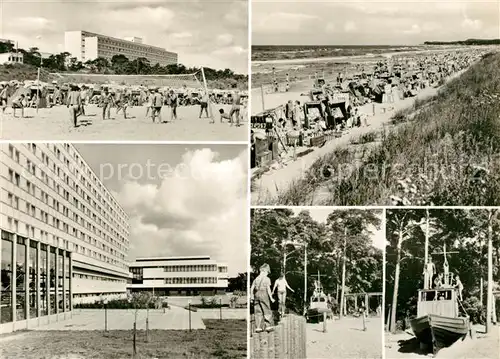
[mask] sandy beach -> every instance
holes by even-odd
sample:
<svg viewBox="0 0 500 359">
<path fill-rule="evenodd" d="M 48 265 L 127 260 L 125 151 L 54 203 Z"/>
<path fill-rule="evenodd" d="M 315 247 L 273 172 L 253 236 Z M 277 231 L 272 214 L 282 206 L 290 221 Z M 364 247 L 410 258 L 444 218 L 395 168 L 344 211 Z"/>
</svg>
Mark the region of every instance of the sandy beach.
<svg viewBox="0 0 500 359">
<path fill-rule="evenodd" d="M 148 141 L 168 140 L 173 141 L 248 141 L 248 128 L 245 114 L 243 114 L 245 120 L 240 127 L 231 126 L 227 123 L 220 124 L 218 109 L 223 108 L 227 113 L 230 109 L 231 105 L 213 105 L 215 123 L 211 124 L 207 118 L 199 119 L 199 106 L 178 107 L 178 120 L 170 122 L 170 108 L 166 107 L 162 108 L 162 119 L 169 121 L 161 124 L 151 122 L 151 118 L 145 118 L 146 107 L 134 107 L 127 110 L 128 119 L 124 119 L 122 112 L 116 115 L 116 108 L 111 108 L 111 120 L 102 121 L 102 109 L 94 105 L 86 106 L 86 116 L 80 116 L 79 121 L 86 122 L 90 125 L 74 128 L 70 122 L 68 109 L 64 106 L 40 109 L 37 114 L 35 109 L 25 109 L 25 118 L 13 118 L 12 109 L 8 108 L 2 116 L 0 138 L 7 140 L 55 140 L 78 141 L 125 141 L 129 140 Z M 16 116 L 20 116 L 19 110 Z"/>
<path fill-rule="evenodd" d="M 465 340 L 457 342 L 449 348 L 445 348 L 439 351 L 436 358 L 451 359 L 498 359 L 500 356 L 500 327 L 496 326 L 489 335 L 484 334 L 484 326 L 479 325 L 475 327 L 477 333 L 475 340 L 468 337 Z M 399 333 L 397 334 L 385 333 L 385 358 L 390 359 L 404 359 L 434 357 L 432 355 L 420 352 L 418 343 L 411 334 L 405 333 Z M 403 349 L 400 349 L 399 341 L 409 341 L 407 346 Z"/>
<path fill-rule="evenodd" d="M 360 107 L 360 111 L 368 115 L 368 126 L 353 128 L 343 134 L 340 138 L 330 141 L 320 148 L 316 148 L 310 153 L 300 158 L 296 161 L 290 162 L 281 168 L 265 172 L 262 176 L 255 181 L 256 189 L 252 196 L 252 204 L 259 204 L 267 203 L 281 191 L 286 189 L 292 181 L 301 178 L 306 172 L 309 167 L 319 158 L 325 155 L 339 147 L 348 145 L 350 141 L 364 134 L 382 129 L 384 125 L 387 125 L 395 112 L 402 109 L 409 108 L 418 100 L 423 100 L 437 94 L 438 88 L 433 88 L 429 87 L 419 92 L 416 97 L 399 100 L 391 104 L 386 103 L 382 104 L 375 103 L 375 114 L 373 117 L 373 102 Z M 301 91 L 291 93 L 274 93 L 265 96 L 266 107 L 278 106 L 280 104 L 284 104 L 289 99 L 295 99 L 306 98 L 300 96 Z M 253 97 L 252 106 L 257 106 L 261 100 L 259 96 Z"/>
<path fill-rule="evenodd" d="M 340 320 L 336 317 L 335 321 L 328 321 L 327 328 L 327 333 L 322 333 L 323 324 L 307 323 L 307 358 L 312 359 L 328 358 L 335 359 L 367 359 L 382 358 L 382 330 L 380 318 L 369 318 L 367 322 L 367 331 L 363 331 L 361 318 L 351 318 L 347 317 Z"/>
</svg>

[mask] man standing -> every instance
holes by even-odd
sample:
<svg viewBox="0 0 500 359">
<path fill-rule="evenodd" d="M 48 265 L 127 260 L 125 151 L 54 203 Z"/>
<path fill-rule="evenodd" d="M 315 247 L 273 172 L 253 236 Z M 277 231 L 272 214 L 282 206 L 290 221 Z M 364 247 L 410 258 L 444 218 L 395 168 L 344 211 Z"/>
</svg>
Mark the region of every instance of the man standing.
<svg viewBox="0 0 500 359">
<path fill-rule="evenodd" d="M 160 92 L 158 88 L 156 88 L 154 94 L 152 98 L 152 120 L 154 124 L 155 122 L 156 117 L 158 117 L 158 122 L 160 123 L 162 122 L 161 117 L 161 111 L 163 104 L 163 97 Z"/>
<path fill-rule="evenodd" d="M 293 293 L 294 291 L 288 284 L 286 280 L 285 276 L 283 272 L 281 272 L 279 279 L 277 279 L 274 285 L 272 293 L 273 293 L 273 295 L 277 288 L 279 307 L 280 318 L 281 317 L 283 317 L 285 313 L 286 305 L 286 301 L 287 289 L 291 290 Z"/>
<path fill-rule="evenodd" d="M 233 123 L 233 115 L 236 115 L 236 126 L 239 127 L 240 125 L 240 112 L 241 98 L 240 94 L 236 91 L 234 91 L 232 95 L 233 103 L 232 102 L 232 107 L 229 114 L 231 119 L 231 126 Z"/>
<path fill-rule="evenodd" d="M 459 276 L 458 271 L 455 275 L 455 287 L 457 288 L 458 292 L 459 300 L 462 301 L 462 293 L 464 288 Z"/>
<path fill-rule="evenodd" d="M 71 90 L 68 96 L 68 97 L 67 107 L 69 108 L 70 120 L 75 128 L 78 127 L 78 120 L 77 120 L 82 103 L 80 92 L 76 86 L 72 85 Z"/>
<path fill-rule="evenodd" d="M 114 102 L 113 96 L 109 93 L 108 88 L 104 88 L 103 93 L 101 97 L 102 107 L 103 108 L 102 113 L 102 119 L 106 121 L 106 114 L 109 120 L 110 118 L 110 110 L 111 106 Z"/>
<path fill-rule="evenodd" d="M 267 264 L 263 264 L 260 268 L 260 273 L 250 287 L 251 298 L 254 302 L 254 308 L 255 318 L 256 332 L 261 332 L 264 330 L 272 330 L 273 324 L 273 316 L 270 303 L 274 303 L 270 287 L 271 286 L 271 282 L 268 276 L 270 273 L 270 266 Z"/>
<path fill-rule="evenodd" d="M 432 283 L 434 275 L 436 272 L 435 264 L 433 263 L 431 258 L 430 257 L 424 269 L 424 289 L 431 289 L 432 287 Z"/>
<path fill-rule="evenodd" d="M 201 120 L 203 112 L 205 111 L 206 117 L 207 118 L 209 118 L 208 107 L 209 97 L 207 92 L 205 91 L 204 91 L 200 101 L 200 112 L 199 117 Z"/>
<path fill-rule="evenodd" d="M 178 98 L 173 89 L 171 89 L 168 97 L 170 108 L 171 106 L 171 120 L 173 121 L 178 119 L 177 115 L 178 99 Z"/>
</svg>

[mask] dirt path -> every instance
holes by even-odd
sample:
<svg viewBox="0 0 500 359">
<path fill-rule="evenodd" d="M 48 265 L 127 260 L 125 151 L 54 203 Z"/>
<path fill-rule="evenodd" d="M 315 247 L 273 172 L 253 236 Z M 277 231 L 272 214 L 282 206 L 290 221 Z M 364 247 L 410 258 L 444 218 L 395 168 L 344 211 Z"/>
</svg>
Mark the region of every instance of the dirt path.
<svg viewBox="0 0 500 359">
<path fill-rule="evenodd" d="M 339 321 L 338 318 L 334 321 L 328 321 L 327 328 L 327 333 L 322 333 L 323 324 L 307 324 L 307 358 L 312 359 L 319 359 L 323 358 L 336 359 L 369 359 L 382 358 L 382 327 L 380 318 L 369 318 L 367 322 L 367 331 L 362 331 L 362 322 L 360 318 L 344 318 Z"/>
<path fill-rule="evenodd" d="M 40 109 L 37 114 L 35 109 L 25 109 L 25 118 L 14 118 L 10 107 L 3 116 L 0 112 L 1 126 L 0 134 L 2 139 L 13 140 L 58 140 L 113 141 L 128 140 L 149 141 L 153 140 L 188 141 L 248 141 L 248 129 L 246 117 L 242 127 L 230 126 L 226 123 L 221 124 L 218 115 L 218 109 L 223 107 L 226 112 L 230 109 L 230 105 L 214 105 L 213 109 L 214 113 L 215 123 L 210 125 L 208 118 L 199 119 L 199 106 L 179 107 L 178 112 L 179 119 L 175 121 L 161 124 L 153 124 L 150 118 L 145 118 L 146 107 L 132 107 L 126 112 L 130 119 L 124 119 L 122 113 L 116 115 L 116 109 L 111 109 L 111 120 L 102 120 L 102 109 L 94 105 L 86 106 L 87 116 L 80 116 L 79 120 L 88 121 L 92 125 L 73 128 L 69 119 L 69 110 L 64 106 Z M 170 110 L 167 106 L 162 111 L 162 119 L 170 121 Z M 16 116 L 20 116 L 19 110 Z"/>
</svg>

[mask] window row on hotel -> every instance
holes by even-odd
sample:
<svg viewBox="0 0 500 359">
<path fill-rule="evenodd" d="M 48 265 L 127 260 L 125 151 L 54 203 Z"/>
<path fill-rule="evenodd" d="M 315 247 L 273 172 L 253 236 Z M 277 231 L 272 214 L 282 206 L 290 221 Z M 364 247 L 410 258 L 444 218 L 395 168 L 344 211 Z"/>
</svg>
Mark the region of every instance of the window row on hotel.
<svg viewBox="0 0 500 359">
<path fill-rule="evenodd" d="M 168 278 L 164 279 L 166 285 L 167 284 L 217 284 L 218 280 L 216 277 L 176 277 L 172 278 Z"/>
<path fill-rule="evenodd" d="M 99 224 L 103 227 L 102 231 L 81 216 L 72 211 L 72 219 L 79 224 L 102 237 L 112 244 L 121 249 L 128 247 L 128 241 L 103 220 L 94 213 L 74 196 L 70 196 L 69 192 L 63 188 L 61 192 L 61 186 L 53 181 L 45 174 L 35 178 L 42 181 L 56 192 L 58 196 L 71 203 L 70 200 L 73 199 L 73 205 L 78 209 L 85 214 L 97 224 Z M 37 188 L 35 185 L 26 179 L 26 191 L 57 211 L 70 218 L 70 212 L 68 208 L 63 205 L 61 206 L 59 201 L 52 197 L 42 190 Z M 9 180 L 17 186 L 21 188 L 21 176 L 16 172 L 9 168 Z M 9 147 L 10 152 L 17 162 L 20 162 L 18 151 Z M 105 229 L 116 236 L 120 237 L 123 245 L 118 242 L 110 235 L 104 232 Z M 46 213 L 42 213 L 42 220 L 48 220 Z M 13 198 L 14 202 L 11 204 L 15 206 L 17 198 Z M 30 163 L 28 167 L 33 167 Z"/>
<path fill-rule="evenodd" d="M 79 166 L 80 170 L 62 153 L 57 144 L 54 144 L 51 151 L 63 165 L 62 169 L 68 169 L 76 178 L 80 182 L 91 192 L 110 214 L 102 210 L 98 204 L 94 203 L 98 212 L 108 217 L 111 222 L 117 227 L 121 227 L 121 232 L 125 234 L 128 226 L 127 216 L 112 196 L 97 178 L 89 167 L 72 147 L 68 144 L 63 144 L 63 147 L 70 157 L 72 155 L 74 162 Z M 50 159 L 48 155 L 38 148 L 35 143 L 28 143 L 27 147 L 33 154 L 37 158 L 48 168 L 51 168 L 56 175 L 64 180 L 68 184 L 73 183 L 69 177 L 63 172 L 56 162 Z M 11 143 L 9 146 L 9 153 L 10 157 L 20 163 L 19 150 L 18 152 Z M 84 175 L 91 179 L 87 180 Z"/>
<path fill-rule="evenodd" d="M 99 260 L 103 262 L 112 264 L 122 268 L 127 268 L 125 261 L 119 261 L 82 245 L 74 244 L 72 248 L 68 245 L 73 242 L 62 239 L 61 248 L 72 250 L 76 253 L 82 254 Z M 43 230 L 40 230 L 30 225 L 25 224 L 26 228 L 25 232 L 27 237 L 41 241 L 46 243 L 50 242 L 55 245 L 60 246 L 58 237 Z M 16 233 L 20 233 L 19 222 L 20 221 L 7 216 L 7 228 Z M 53 237 L 51 242 L 49 236 Z"/>
<path fill-rule="evenodd" d="M 127 280 L 123 279 L 116 279 L 107 277 L 90 275 L 86 274 L 76 274 L 75 272 L 74 278 L 84 279 L 91 280 L 106 281 L 110 282 L 114 282 L 127 283 Z"/>
<path fill-rule="evenodd" d="M 23 212 L 31 216 L 32 218 L 37 219 L 57 229 L 69 234 L 90 244 L 104 251 L 123 259 L 126 258 L 122 251 L 126 251 L 126 246 L 123 245 L 111 238 L 106 239 L 113 245 L 119 248 L 119 250 L 117 250 L 97 240 L 89 234 L 87 234 L 82 230 L 72 227 L 58 218 L 46 212 L 25 200 L 24 201 L 24 207 L 22 204 L 23 200 L 8 191 L 7 196 L 7 203 L 13 208 Z M 73 221 L 90 231 L 101 238 L 107 238 L 102 231 L 91 224 L 77 214 L 73 212 Z M 58 211 L 60 213 L 69 218 L 71 217 L 67 214 L 71 213 L 66 207 L 62 206 L 63 211 Z M 49 204 L 50 207 L 57 211 L 57 209 L 53 207 Z"/>
<path fill-rule="evenodd" d="M 1 323 L 25 320 L 27 316 L 31 318 L 53 314 L 71 310 L 71 288 L 70 256 L 69 252 L 7 232 L 2 230 L 1 273 Z"/>
<path fill-rule="evenodd" d="M 213 272 L 217 271 L 220 273 L 227 273 L 227 266 L 218 266 L 214 264 L 212 265 L 175 265 L 156 267 L 131 267 L 130 272 L 134 274 L 143 274 L 143 269 L 152 268 L 162 268 L 164 272 L 199 272 L 208 271 Z"/>
</svg>

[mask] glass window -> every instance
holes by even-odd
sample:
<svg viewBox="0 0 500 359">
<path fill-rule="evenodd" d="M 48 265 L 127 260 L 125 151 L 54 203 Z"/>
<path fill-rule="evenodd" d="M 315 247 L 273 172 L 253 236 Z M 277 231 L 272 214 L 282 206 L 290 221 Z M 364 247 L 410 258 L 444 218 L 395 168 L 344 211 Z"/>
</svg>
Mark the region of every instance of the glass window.
<svg viewBox="0 0 500 359">
<path fill-rule="evenodd" d="M 48 314 L 47 309 L 47 294 L 48 296 L 47 289 L 47 246 L 44 244 L 40 244 L 40 261 L 39 265 L 40 279 L 40 304 L 39 302 L 40 308 L 41 316 L 44 316 Z"/>
<path fill-rule="evenodd" d="M 26 315 L 25 311 L 26 305 L 25 287 L 26 281 L 26 248 L 25 239 L 19 236 L 17 239 L 16 270 L 16 316 L 17 320 L 22 320 L 26 319 Z"/>
<path fill-rule="evenodd" d="M 37 296 L 38 284 L 36 278 L 37 271 L 39 267 L 37 261 L 37 253 L 36 242 L 31 241 L 29 251 L 29 261 L 28 259 L 29 267 L 29 298 L 30 318 L 37 317 L 37 306 L 38 308 L 37 300 Z"/>
<path fill-rule="evenodd" d="M 56 278 L 56 267 L 55 269 L 56 261 L 56 256 L 55 249 L 54 247 L 50 247 L 49 260 L 49 266 L 50 284 L 49 288 L 50 306 L 50 314 L 52 314 L 56 313 L 56 294 L 55 290 Z"/>
<path fill-rule="evenodd" d="M 58 291 L 57 300 L 59 311 L 59 312 L 63 312 L 64 310 L 64 299 L 63 295 L 64 291 L 63 285 L 64 281 L 64 260 L 61 249 L 57 251 L 59 251 L 57 258 L 58 258 Z"/>
<path fill-rule="evenodd" d="M 12 238 L 12 234 L 2 231 L 1 263 L 1 308 L 0 306 L 1 323 L 12 322 L 12 274 L 12 253 L 13 247 Z"/>
</svg>

